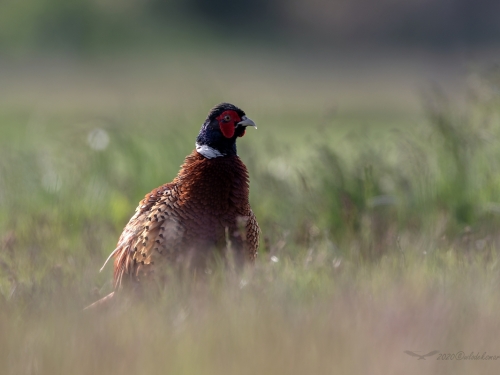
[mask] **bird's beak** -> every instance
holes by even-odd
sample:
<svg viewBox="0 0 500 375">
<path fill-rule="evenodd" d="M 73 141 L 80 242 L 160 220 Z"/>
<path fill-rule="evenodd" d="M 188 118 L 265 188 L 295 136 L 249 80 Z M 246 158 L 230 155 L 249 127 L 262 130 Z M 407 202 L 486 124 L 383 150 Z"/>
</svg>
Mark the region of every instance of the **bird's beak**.
<svg viewBox="0 0 500 375">
<path fill-rule="evenodd" d="M 251 126 L 257 129 L 257 127 L 253 120 L 245 116 L 243 116 L 242 119 L 243 120 L 236 124 L 238 125 L 245 126 Z"/>
</svg>

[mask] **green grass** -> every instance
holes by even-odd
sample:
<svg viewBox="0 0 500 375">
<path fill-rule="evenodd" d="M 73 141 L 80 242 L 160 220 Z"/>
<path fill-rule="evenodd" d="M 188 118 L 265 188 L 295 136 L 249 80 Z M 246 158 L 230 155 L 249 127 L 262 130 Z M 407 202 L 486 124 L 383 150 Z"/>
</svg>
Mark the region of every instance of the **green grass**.
<svg viewBox="0 0 500 375">
<path fill-rule="evenodd" d="M 339 108 L 306 98 L 301 102 L 302 89 L 296 88 L 279 97 L 280 103 L 264 105 L 258 93 L 265 84 L 264 99 L 293 86 L 293 82 L 248 73 L 237 83 L 250 89 L 235 100 L 259 126 L 258 131 L 249 130 L 237 147 L 251 174 L 251 203 L 263 231 L 261 250 L 255 266 L 239 274 L 217 267 L 201 280 L 171 281 L 154 304 L 132 304 L 104 314 L 83 314 L 81 308 L 110 291 L 111 268 L 98 272 L 143 194 L 174 177 L 185 156 L 192 151 L 196 135 L 209 107 L 220 100 L 220 86 L 197 100 L 177 98 L 181 105 L 143 104 L 149 96 L 133 98 L 118 107 L 98 90 L 90 92 L 103 98 L 99 105 L 81 99 L 74 85 L 60 108 L 51 93 L 13 101 L 0 108 L 0 338 L 2 374 L 106 373 L 241 374 L 404 373 L 496 373 L 497 361 L 418 361 L 402 351 L 454 353 L 459 351 L 500 355 L 498 336 L 500 300 L 498 293 L 500 274 L 498 246 L 500 194 L 499 100 L 487 83 L 472 91 L 465 102 L 447 104 L 439 93 L 428 94 L 422 112 L 376 111 L 364 106 Z M 182 93 L 210 86 L 198 76 L 185 73 Z M 306 90 L 326 92 L 323 84 L 313 80 Z"/>
</svg>

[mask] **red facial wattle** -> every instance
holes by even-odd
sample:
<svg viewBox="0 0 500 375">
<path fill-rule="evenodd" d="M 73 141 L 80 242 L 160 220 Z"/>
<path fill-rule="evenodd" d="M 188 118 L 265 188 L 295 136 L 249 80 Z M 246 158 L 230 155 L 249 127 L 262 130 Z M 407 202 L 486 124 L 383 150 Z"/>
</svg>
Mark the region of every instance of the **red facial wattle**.
<svg viewBox="0 0 500 375">
<path fill-rule="evenodd" d="M 236 123 L 240 121 L 241 121 L 239 117 L 236 112 L 232 111 L 224 111 L 217 119 L 219 123 L 220 129 L 223 135 L 227 138 L 231 138 L 234 136 L 235 132 Z M 229 122 L 227 119 L 229 116 Z"/>
<path fill-rule="evenodd" d="M 231 138 L 234 136 L 235 130 L 234 122 L 230 121 L 232 122 L 222 122 L 220 123 L 220 127 L 221 131 L 226 138 Z"/>
</svg>

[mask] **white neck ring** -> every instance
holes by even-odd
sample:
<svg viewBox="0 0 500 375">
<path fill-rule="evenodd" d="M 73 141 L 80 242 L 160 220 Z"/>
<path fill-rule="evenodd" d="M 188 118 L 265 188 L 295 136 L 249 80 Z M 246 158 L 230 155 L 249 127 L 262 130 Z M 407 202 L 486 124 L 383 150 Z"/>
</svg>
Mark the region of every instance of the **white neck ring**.
<svg viewBox="0 0 500 375">
<path fill-rule="evenodd" d="M 224 156 L 226 155 L 217 150 L 207 145 L 200 145 L 196 142 L 196 151 L 205 157 L 205 158 L 210 159 Z"/>
</svg>

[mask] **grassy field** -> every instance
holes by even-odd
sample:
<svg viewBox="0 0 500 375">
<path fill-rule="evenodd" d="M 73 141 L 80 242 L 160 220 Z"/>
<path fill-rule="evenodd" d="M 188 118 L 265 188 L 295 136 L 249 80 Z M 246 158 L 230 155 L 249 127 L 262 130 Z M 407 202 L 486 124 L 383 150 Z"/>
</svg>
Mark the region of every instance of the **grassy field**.
<svg viewBox="0 0 500 375">
<path fill-rule="evenodd" d="M 234 61 L 214 56 L 204 56 L 204 66 L 188 56 L 185 60 L 73 62 L 45 60 L 25 65 L 4 64 L 1 73 L 4 84 L 0 91 L 0 362 L 4 374 L 164 374 L 291 374 L 370 373 L 443 374 L 498 373 L 500 360 L 444 359 L 443 354 L 500 355 L 499 235 L 500 221 L 500 109 L 495 70 L 473 76 L 457 95 L 446 95 L 436 88 L 419 95 L 419 69 L 374 70 L 360 75 L 360 69 L 302 63 L 258 57 L 234 69 Z M 110 291 L 111 267 L 98 272 L 140 199 L 153 188 L 174 178 L 185 155 L 192 151 L 197 132 L 210 107 L 224 100 L 241 106 L 260 128 L 238 141 L 239 154 L 249 168 L 251 179 L 251 203 L 263 232 L 257 265 L 239 274 L 223 269 L 212 269 L 204 281 L 171 282 L 157 303 L 126 306 L 105 314 L 82 314 L 82 308 Z M 424 354 L 438 349 L 440 353 L 422 360 L 405 354 L 406 350 Z"/>
</svg>

